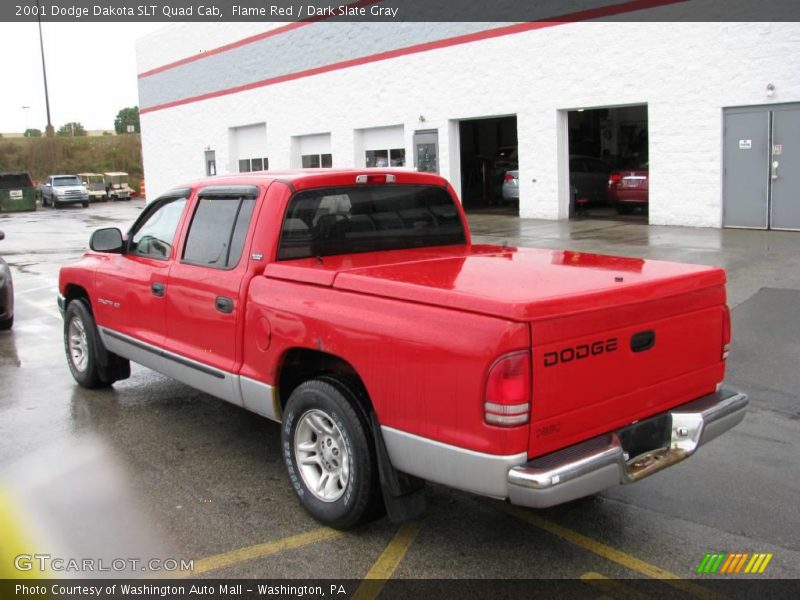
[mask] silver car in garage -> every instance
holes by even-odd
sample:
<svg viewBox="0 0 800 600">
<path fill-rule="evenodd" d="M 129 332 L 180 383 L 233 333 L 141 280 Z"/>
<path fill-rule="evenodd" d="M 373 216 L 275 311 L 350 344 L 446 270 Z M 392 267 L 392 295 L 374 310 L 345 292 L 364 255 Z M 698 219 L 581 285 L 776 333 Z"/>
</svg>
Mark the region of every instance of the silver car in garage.
<svg viewBox="0 0 800 600">
<path fill-rule="evenodd" d="M 510 170 L 505 173 L 502 186 L 502 195 L 505 202 L 519 201 L 519 170 Z"/>
</svg>

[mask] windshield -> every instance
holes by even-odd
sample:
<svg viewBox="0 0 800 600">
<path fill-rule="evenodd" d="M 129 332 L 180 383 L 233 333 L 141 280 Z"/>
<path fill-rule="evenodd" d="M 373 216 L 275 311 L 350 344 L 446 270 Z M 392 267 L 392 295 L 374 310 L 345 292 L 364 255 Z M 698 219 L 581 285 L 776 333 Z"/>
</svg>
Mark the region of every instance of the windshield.
<svg viewBox="0 0 800 600">
<path fill-rule="evenodd" d="M 72 186 L 80 186 L 81 184 L 80 180 L 76 177 L 73 176 L 69 177 L 58 177 L 53 179 L 53 185 L 57 187 Z"/>
<path fill-rule="evenodd" d="M 460 215 L 449 193 L 441 187 L 418 185 L 368 185 L 359 187 L 328 188 L 303 191 L 295 194 L 290 203 L 283 225 L 278 255 L 278 260 L 397 249 L 466 244 L 466 237 Z"/>
</svg>

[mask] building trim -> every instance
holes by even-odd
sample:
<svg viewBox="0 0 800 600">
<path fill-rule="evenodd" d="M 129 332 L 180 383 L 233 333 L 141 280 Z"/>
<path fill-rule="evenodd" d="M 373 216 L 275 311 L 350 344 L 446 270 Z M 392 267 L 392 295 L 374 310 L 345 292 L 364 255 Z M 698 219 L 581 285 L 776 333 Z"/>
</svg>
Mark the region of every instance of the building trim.
<svg viewBox="0 0 800 600">
<path fill-rule="evenodd" d="M 324 65 L 227 88 L 141 108 L 141 114 L 162 110 L 304 78 L 414 54 L 495 38 L 585 21 L 685 2 L 688 0 L 631 0 L 626 2 L 567 14 L 540 21 L 518 23 L 418 44 Z M 196 56 L 191 57 L 139 74 L 139 79 L 191 62 L 293 30 L 311 22 L 299 22 L 250 37 Z"/>
<path fill-rule="evenodd" d="M 138 80 L 144 78 L 199 60 L 222 53 L 259 41 L 288 32 L 313 23 L 328 20 L 327 16 L 322 17 L 314 16 L 296 22 L 292 22 L 280 27 L 247 37 L 196 55 L 189 56 L 167 64 L 147 70 L 137 75 Z M 383 0 L 359 0 L 359 1 L 346 5 L 356 7 L 363 6 L 367 6 L 378 3 Z"/>
</svg>

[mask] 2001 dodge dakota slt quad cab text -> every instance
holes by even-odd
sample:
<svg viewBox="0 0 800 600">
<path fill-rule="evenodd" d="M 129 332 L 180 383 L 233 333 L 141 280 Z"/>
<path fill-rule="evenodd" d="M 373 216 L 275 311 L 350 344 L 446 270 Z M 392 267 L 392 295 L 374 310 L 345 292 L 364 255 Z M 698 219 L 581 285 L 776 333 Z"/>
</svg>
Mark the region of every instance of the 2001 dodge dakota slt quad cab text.
<svg viewBox="0 0 800 600">
<path fill-rule="evenodd" d="M 435 175 L 398 170 L 340 171 L 328 169 L 218 177 L 175 189 L 149 204 L 125 236 L 117 229 L 96 230 L 84 259 L 61 269 L 59 303 L 65 317 L 64 340 L 70 370 L 80 385 L 94 389 L 129 376 L 131 360 L 281 423 L 282 449 L 291 484 L 303 506 L 316 518 L 337 528 L 351 527 L 379 513 L 382 503 L 394 521 L 413 516 L 424 508 L 424 479 L 529 507 L 548 507 L 640 479 L 693 455 L 696 449 L 742 421 L 747 397 L 721 388 L 731 331 L 722 269 L 570 252 L 472 244 L 463 211 L 449 183 Z"/>
</svg>

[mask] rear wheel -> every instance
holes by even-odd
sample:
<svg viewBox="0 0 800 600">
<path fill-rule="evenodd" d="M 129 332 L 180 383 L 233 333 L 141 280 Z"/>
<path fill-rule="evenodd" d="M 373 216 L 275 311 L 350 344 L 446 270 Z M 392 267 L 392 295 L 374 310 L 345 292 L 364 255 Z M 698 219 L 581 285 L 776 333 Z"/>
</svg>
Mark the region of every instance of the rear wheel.
<svg viewBox="0 0 800 600">
<path fill-rule="evenodd" d="M 12 328 L 14 320 L 13 316 L 0 320 L 0 331 L 4 331 L 9 330 Z"/>
<path fill-rule="evenodd" d="M 285 409 L 282 430 L 282 442 L 284 459 L 292 486 L 304 508 L 319 521 L 335 528 L 346 529 L 359 525 L 372 517 L 379 502 L 380 494 L 376 459 L 367 422 L 355 405 L 355 394 L 344 382 L 331 378 L 319 378 L 300 384 L 291 395 Z"/>
<path fill-rule="evenodd" d="M 81 387 L 92 388 L 103 387 L 109 385 L 100 378 L 98 366 L 95 323 L 91 313 L 83 300 L 78 299 L 70 302 L 65 313 L 64 332 L 64 342 L 68 366 L 74 378 Z"/>
<path fill-rule="evenodd" d="M 88 208 L 89 206 L 89 202 L 87 201 L 81 203 L 83 208 Z"/>
</svg>

